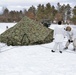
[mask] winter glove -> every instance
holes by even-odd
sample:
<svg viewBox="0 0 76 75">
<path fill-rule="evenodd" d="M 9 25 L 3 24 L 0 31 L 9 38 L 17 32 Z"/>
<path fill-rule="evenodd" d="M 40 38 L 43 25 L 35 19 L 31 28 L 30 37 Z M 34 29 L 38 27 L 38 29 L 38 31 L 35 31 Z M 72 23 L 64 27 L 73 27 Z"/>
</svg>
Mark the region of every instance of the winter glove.
<svg viewBox="0 0 76 75">
<path fill-rule="evenodd" d="M 72 40 L 69 42 L 73 42 L 73 40 Z"/>
<path fill-rule="evenodd" d="M 67 41 L 70 43 L 70 40 Z"/>
<path fill-rule="evenodd" d="M 69 43 L 72 43 L 74 41 L 72 40 L 68 40 Z"/>
</svg>

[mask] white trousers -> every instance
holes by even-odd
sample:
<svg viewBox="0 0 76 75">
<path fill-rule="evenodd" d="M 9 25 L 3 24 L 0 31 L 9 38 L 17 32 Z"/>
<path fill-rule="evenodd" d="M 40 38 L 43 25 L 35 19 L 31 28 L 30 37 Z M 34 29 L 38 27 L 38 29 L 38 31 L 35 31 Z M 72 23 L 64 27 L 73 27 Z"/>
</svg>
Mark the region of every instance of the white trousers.
<svg viewBox="0 0 76 75">
<path fill-rule="evenodd" d="M 58 48 L 60 52 L 61 50 L 62 52 L 62 48 L 63 50 L 62 42 L 55 42 L 55 44 L 53 50 L 56 51 L 57 49 Z M 58 47 L 59 46 L 59 49 Z"/>
<path fill-rule="evenodd" d="M 73 45 L 76 51 L 76 37 L 73 42 Z"/>
</svg>

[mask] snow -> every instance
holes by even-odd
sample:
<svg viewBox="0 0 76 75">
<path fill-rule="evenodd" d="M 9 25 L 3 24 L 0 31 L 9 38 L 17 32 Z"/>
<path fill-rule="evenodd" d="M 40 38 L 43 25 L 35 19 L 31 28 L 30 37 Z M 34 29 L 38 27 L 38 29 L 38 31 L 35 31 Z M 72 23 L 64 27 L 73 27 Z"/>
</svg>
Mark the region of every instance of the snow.
<svg viewBox="0 0 76 75">
<path fill-rule="evenodd" d="M 0 58 L 0 75 L 76 75 L 76 52 L 73 52 L 72 49 L 73 48 L 72 44 L 70 44 L 69 49 L 67 51 L 63 51 L 63 53 L 62 54 L 58 52 L 58 50 L 54 53 L 51 52 L 52 47 L 53 49 L 54 42 L 51 43 L 39 45 L 22 46 L 8 46 L 5 44 L 4 43 L 0 43 L 0 51 L 1 49 Z M 0 31 L 1 31 L 0 33 L 4 32 L 6 30 L 5 26 L 6 28 L 7 24 L 9 28 L 15 25 L 15 23 L 0 23 Z M 66 37 L 63 43 L 63 47 L 64 46 L 67 40 Z M 55 25 L 51 25 L 50 29 L 51 28 L 53 28 L 54 30 Z"/>
<path fill-rule="evenodd" d="M 0 23 L 0 33 L 2 33 L 6 30 L 6 26 L 8 26 L 8 28 L 9 28 L 15 25 L 17 23 Z"/>
</svg>

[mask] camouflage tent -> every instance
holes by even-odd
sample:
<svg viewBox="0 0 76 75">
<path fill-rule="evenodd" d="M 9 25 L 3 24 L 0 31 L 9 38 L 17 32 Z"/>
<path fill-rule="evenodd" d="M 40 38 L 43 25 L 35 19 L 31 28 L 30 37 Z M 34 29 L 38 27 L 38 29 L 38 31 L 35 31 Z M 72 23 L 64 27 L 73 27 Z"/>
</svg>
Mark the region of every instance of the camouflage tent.
<svg viewBox="0 0 76 75">
<path fill-rule="evenodd" d="M 36 21 L 32 20 L 25 16 L 23 19 L 14 26 L 7 30 L 3 33 L 0 35 L 0 42 L 7 43 L 7 45 L 11 45 L 15 46 L 20 45 L 28 45 L 41 44 L 51 42 L 53 38 L 53 30 L 50 29 L 45 27 L 41 24 L 40 24 Z"/>
</svg>

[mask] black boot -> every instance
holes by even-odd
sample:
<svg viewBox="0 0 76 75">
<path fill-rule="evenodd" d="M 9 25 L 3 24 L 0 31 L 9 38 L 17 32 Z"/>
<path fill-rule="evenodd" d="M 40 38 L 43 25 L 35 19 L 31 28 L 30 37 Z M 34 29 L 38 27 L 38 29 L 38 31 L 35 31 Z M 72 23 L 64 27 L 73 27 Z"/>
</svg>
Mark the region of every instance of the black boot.
<svg viewBox="0 0 76 75">
<path fill-rule="evenodd" d="M 58 52 L 62 53 L 62 51 L 60 51 Z"/>
<path fill-rule="evenodd" d="M 75 51 L 75 48 L 72 50 Z"/>
<path fill-rule="evenodd" d="M 51 50 L 51 52 L 56 52 L 53 50 Z"/>
<path fill-rule="evenodd" d="M 65 47 L 64 50 L 68 49 L 68 47 Z"/>
</svg>

